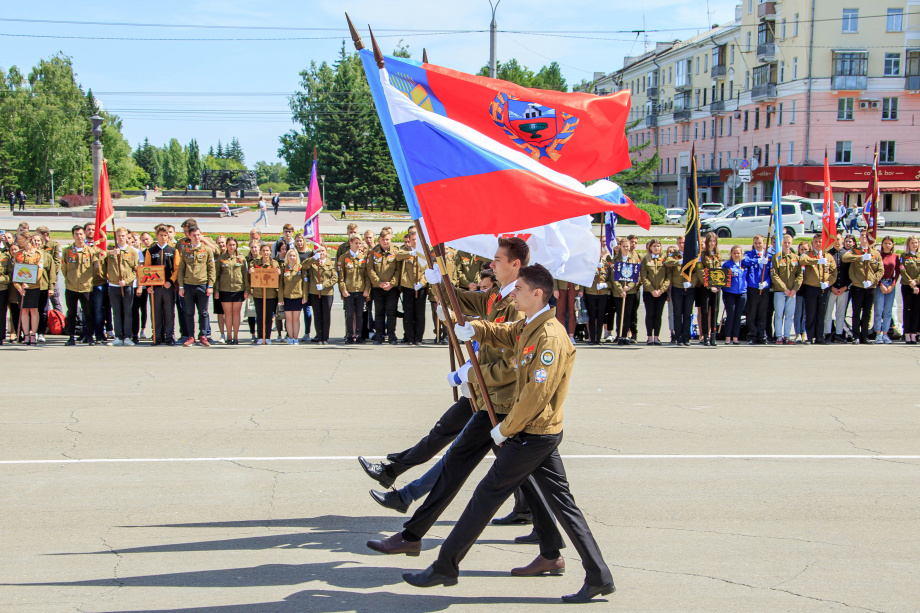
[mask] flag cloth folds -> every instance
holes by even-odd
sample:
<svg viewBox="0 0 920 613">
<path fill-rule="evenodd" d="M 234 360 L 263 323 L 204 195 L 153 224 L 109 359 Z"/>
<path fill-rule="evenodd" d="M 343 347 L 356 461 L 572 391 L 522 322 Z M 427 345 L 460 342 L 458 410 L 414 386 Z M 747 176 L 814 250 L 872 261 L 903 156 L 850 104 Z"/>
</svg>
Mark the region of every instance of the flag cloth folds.
<svg viewBox="0 0 920 613">
<path fill-rule="evenodd" d="M 778 163 L 775 170 L 775 175 L 772 198 L 771 211 L 772 224 L 775 235 L 775 252 L 780 254 L 784 228 L 782 220 L 781 183 L 779 175 L 780 167 Z"/>
<path fill-rule="evenodd" d="M 867 188 L 863 216 L 866 223 L 866 228 L 869 244 L 875 244 L 877 237 L 877 219 L 879 192 L 878 177 L 878 147 L 876 144 L 874 155 L 872 173 Z"/>
<path fill-rule="evenodd" d="M 319 243 L 319 215 L 323 209 L 323 202 L 318 182 L 317 171 L 317 161 L 315 157 L 312 166 L 311 176 L 306 207 L 304 229 L 305 237 Z"/>
<path fill-rule="evenodd" d="M 97 197 L 94 234 L 92 238 L 92 244 L 102 249 L 106 249 L 107 241 L 107 233 L 110 228 L 114 230 L 114 210 L 112 200 L 106 160 L 103 159 L 99 180 L 99 184 L 96 191 Z"/>
<path fill-rule="evenodd" d="M 687 218 L 684 236 L 685 240 L 681 270 L 682 275 L 689 283 L 694 267 L 699 262 L 701 246 L 698 191 L 697 168 L 694 145 L 691 155 L 691 181 L 687 212 Z"/>
<path fill-rule="evenodd" d="M 360 54 L 384 133 L 413 219 L 424 219 L 432 244 L 439 244 L 474 235 L 514 232 L 523 227 L 535 227 L 602 211 L 614 211 L 647 229 L 650 225 L 649 215 L 634 205 L 605 201 L 592 196 L 584 185 L 574 178 L 542 165 L 517 148 L 500 143 L 468 126 L 443 115 L 429 111 L 392 85 L 385 69 L 378 69 L 372 53 L 361 49 Z"/>
<path fill-rule="evenodd" d="M 604 237 L 605 243 L 608 253 L 613 253 L 613 244 L 616 239 L 616 229 L 617 217 L 615 213 L 609 212 L 604 214 Z"/>
<path fill-rule="evenodd" d="M 631 166 L 625 129 L 630 107 L 630 94 L 624 91 L 607 96 L 527 88 L 505 81 L 467 74 L 428 63 L 420 63 L 411 59 L 385 56 L 385 63 L 389 83 L 420 108 L 458 122 L 504 145 L 515 148 L 541 164 L 581 181 L 605 178 Z"/>
<path fill-rule="evenodd" d="M 825 153 L 824 172 L 824 201 L 822 219 L 822 238 L 821 240 L 822 250 L 827 249 L 835 244 L 837 235 L 836 212 L 830 178 L 827 149 Z"/>
</svg>

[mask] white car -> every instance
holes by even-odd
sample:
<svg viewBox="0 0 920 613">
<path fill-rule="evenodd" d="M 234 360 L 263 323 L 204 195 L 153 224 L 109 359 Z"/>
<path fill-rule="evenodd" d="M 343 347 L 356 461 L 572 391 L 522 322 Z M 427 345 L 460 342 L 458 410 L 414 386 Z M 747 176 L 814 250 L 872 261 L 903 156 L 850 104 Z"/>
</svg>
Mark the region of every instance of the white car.
<svg viewBox="0 0 920 613">
<path fill-rule="evenodd" d="M 720 203 L 704 203 L 700 205 L 700 221 L 705 220 L 716 216 L 724 210 L 725 206 Z M 687 218 L 686 215 L 686 210 L 681 210 L 682 213 L 678 221 L 680 225 L 685 226 Z"/>
<path fill-rule="evenodd" d="M 751 202 L 736 205 L 711 218 L 701 221 L 701 232 L 715 232 L 720 238 L 739 237 L 752 237 L 758 234 L 766 236 L 768 232 L 771 218 L 771 202 Z M 782 206 L 783 228 L 792 237 L 804 235 L 805 231 L 805 223 L 799 202 L 783 201 Z"/>
<path fill-rule="evenodd" d="M 822 229 L 824 204 L 823 200 L 817 199 L 795 198 L 789 198 L 789 200 L 794 200 L 799 203 L 805 223 L 806 230 L 813 233 L 820 233 Z M 857 223 L 859 228 L 865 228 L 866 224 L 860 211 Z M 879 228 L 885 228 L 885 218 L 879 214 L 877 219 Z M 844 219 L 848 226 L 849 219 Z M 852 209 L 847 209 L 848 212 Z"/>
<path fill-rule="evenodd" d="M 666 209 L 666 222 L 670 224 L 673 223 L 679 223 L 682 215 L 684 214 L 684 209 Z"/>
</svg>

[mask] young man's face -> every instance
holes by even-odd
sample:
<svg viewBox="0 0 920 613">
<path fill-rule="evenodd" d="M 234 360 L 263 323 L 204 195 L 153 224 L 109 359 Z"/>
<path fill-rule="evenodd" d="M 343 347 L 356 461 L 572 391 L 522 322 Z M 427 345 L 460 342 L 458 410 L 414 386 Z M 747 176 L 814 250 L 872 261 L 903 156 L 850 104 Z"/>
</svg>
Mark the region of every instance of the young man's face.
<svg viewBox="0 0 920 613">
<path fill-rule="evenodd" d="M 73 237 L 75 242 L 79 244 L 83 244 L 85 237 L 84 232 L 82 228 L 80 228 L 73 231 Z"/>
<path fill-rule="evenodd" d="M 382 249 L 387 250 L 390 248 L 391 238 L 391 234 L 382 234 L 379 238 L 379 244 Z"/>
<path fill-rule="evenodd" d="M 759 252 L 763 251 L 764 245 L 764 239 L 758 236 L 754 238 L 753 242 L 753 246 L 754 250 Z"/>
<path fill-rule="evenodd" d="M 197 230 L 197 229 L 188 234 L 188 235 L 191 240 L 193 244 L 199 244 L 201 239 L 201 235 L 200 230 Z"/>
<path fill-rule="evenodd" d="M 157 233 L 157 239 L 158 243 L 162 246 L 166 244 L 168 240 L 168 230 L 162 230 Z"/>
<path fill-rule="evenodd" d="M 169 227 L 168 229 L 167 227 L 168 236 L 169 240 L 173 240 L 175 235 L 175 230 L 173 227 Z"/>
<path fill-rule="evenodd" d="M 529 312 L 542 307 L 543 302 L 542 291 L 533 289 L 522 279 L 518 278 L 515 282 L 514 288 L 510 294 L 514 302 L 516 309 L 523 312 Z"/>
<path fill-rule="evenodd" d="M 496 279 L 503 287 L 513 282 L 517 277 L 519 268 L 520 260 L 510 261 L 507 248 L 503 247 L 499 247 L 496 252 L 490 266 L 495 273 Z"/>
<path fill-rule="evenodd" d="M 357 253 L 361 246 L 361 239 L 357 238 L 354 238 L 349 241 L 350 250 L 355 253 Z"/>
<path fill-rule="evenodd" d="M 368 232 L 364 234 L 364 240 L 365 244 L 369 247 L 373 247 L 374 245 L 374 236 L 372 233 Z"/>
<path fill-rule="evenodd" d="M 677 238 L 676 243 L 677 249 L 682 252 L 684 247 L 685 241 L 685 237 L 681 236 Z"/>
<path fill-rule="evenodd" d="M 123 231 L 117 231 L 115 234 L 116 243 L 119 245 L 127 245 L 127 233 Z"/>
<path fill-rule="evenodd" d="M 293 234 L 293 230 L 291 229 L 284 229 L 283 232 L 284 237 L 286 241 L 290 241 Z"/>
</svg>

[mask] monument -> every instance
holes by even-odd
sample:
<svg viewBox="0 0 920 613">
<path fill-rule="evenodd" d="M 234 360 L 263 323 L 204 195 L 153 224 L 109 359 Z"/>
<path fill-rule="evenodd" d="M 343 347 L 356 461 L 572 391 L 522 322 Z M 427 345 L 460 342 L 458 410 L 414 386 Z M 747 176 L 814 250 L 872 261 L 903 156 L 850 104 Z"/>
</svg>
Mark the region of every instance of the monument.
<svg viewBox="0 0 920 613">
<path fill-rule="evenodd" d="M 242 190 L 244 196 L 246 190 L 252 190 L 257 189 L 257 184 L 255 172 L 247 170 L 217 169 L 219 170 L 205 169 L 200 172 L 200 185 L 202 190 L 211 190 L 212 197 L 216 197 L 218 191 L 222 191 L 227 198 L 231 197 L 231 192 Z"/>
</svg>

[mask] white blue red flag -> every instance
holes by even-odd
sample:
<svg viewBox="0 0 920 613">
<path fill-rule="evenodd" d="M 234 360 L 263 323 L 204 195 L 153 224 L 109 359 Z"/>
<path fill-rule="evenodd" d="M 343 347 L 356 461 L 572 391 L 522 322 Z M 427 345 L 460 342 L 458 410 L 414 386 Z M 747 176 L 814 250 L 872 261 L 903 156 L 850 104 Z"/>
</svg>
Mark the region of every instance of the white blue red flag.
<svg viewBox="0 0 920 613">
<path fill-rule="evenodd" d="M 577 179 L 549 167 L 550 162 L 540 161 L 513 142 L 503 143 L 479 131 L 480 123 L 453 119 L 451 111 L 437 112 L 434 102 L 449 99 L 443 88 L 437 88 L 438 98 L 433 98 L 431 88 L 405 90 L 395 87 L 386 69 L 379 69 L 371 51 L 360 50 L 361 57 L 375 104 L 412 217 L 425 220 L 428 234 L 434 245 L 474 235 L 518 232 L 522 226 L 532 228 L 601 211 L 613 211 L 648 228 L 650 223 L 649 215 L 637 207 L 598 199 Z M 444 76 L 446 70 L 401 60 L 400 67 L 412 66 L 425 73 L 428 84 Z M 598 135 L 584 130 L 592 152 L 598 156 L 599 147 L 610 148 Z M 602 115 L 587 104 L 577 118 Z M 487 79 L 493 87 L 511 90 L 515 85 Z M 623 169 L 609 161 L 603 177 Z M 451 108 L 473 104 L 474 99 L 466 100 L 459 96 Z M 468 76 L 463 82 L 470 87 L 477 84 L 477 78 Z M 564 147 L 555 149 L 560 161 L 569 151 Z M 416 74 L 412 82 L 420 86 L 421 75 Z M 491 120 L 489 109 L 480 109 Z M 532 118 L 541 125 L 549 122 Z"/>
<path fill-rule="evenodd" d="M 317 176 L 317 161 L 314 157 L 312 168 L 305 215 L 304 231 L 305 237 L 316 242 L 321 242 L 319 231 L 319 215 L 323 209 L 323 202 Z"/>
<path fill-rule="evenodd" d="M 780 253 L 783 236 L 784 228 L 782 220 L 782 206 L 781 195 L 780 166 L 776 165 L 772 199 L 772 204 L 771 209 L 773 229 L 775 233 L 775 247 L 776 253 Z"/>
</svg>

